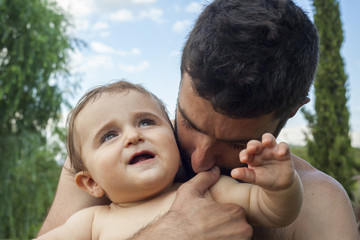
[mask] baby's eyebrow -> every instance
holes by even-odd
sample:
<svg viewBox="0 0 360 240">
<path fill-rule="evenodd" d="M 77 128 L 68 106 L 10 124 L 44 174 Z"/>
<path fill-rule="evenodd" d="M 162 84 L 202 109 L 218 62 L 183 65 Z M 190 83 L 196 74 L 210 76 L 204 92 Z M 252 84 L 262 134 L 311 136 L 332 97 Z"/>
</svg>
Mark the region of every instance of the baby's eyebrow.
<svg viewBox="0 0 360 240">
<path fill-rule="evenodd" d="M 92 137 L 93 141 L 96 141 L 98 139 L 102 138 L 102 136 L 113 123 L 115 121 L 110 120 L 112 121 L 109 121 L 104 124 L 97 130 L 96 131 L 96 132 L 93 138 Z"/>
</svg>

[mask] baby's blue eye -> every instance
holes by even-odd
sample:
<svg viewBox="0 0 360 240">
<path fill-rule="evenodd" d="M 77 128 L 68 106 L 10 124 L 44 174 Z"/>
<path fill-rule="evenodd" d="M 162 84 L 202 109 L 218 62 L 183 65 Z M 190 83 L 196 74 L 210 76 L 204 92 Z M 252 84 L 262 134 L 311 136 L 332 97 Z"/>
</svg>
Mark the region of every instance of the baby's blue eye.
<svg viewBox="0 0 360 240">
<path fill-rule="evenodd" d="M 102 137 L 101 142 L 102 143 L 108 141 L 117 136 L 117 133 L 113 132 L 109 132 L 107 133 Z"/>
<path fill-rule="evenodd" d="M 155 121 L 151 119 L 141 119 L 139 123 L 139 127 L 146 126 L 155 125 Z"/>
</svg>

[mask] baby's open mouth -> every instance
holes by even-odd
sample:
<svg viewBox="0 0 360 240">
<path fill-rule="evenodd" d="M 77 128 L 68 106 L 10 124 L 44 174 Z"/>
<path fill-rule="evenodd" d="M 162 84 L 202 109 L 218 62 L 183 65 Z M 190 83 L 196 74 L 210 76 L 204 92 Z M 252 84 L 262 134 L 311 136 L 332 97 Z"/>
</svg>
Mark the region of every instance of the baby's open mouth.
<svg viewBox="0 0 360 240">
<path fill-rule="evenodd" d="M 143 152 L 138 154 L 137 154 L 134 156 L 132 158 L 129 163 L 131 165 L 141 162 L 146 161 L 146 160 L 154 158 L 155 156 L 154 154 L 147 152 Z"/>
</svg>

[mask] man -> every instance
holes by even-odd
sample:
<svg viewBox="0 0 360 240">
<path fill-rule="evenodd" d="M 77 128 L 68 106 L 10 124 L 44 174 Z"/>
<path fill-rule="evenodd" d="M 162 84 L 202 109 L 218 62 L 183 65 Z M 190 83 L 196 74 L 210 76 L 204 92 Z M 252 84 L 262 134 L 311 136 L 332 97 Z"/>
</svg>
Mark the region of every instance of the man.
<svg viewBox="0 0 360 240">
<path fill-rule="evenodd" d="M 245 213 L 242 208 L 229 204 L 219 204 L 205 197 L 203 193 L 218 177 L 208 170 L 215 165 L 219 166 L 224 174 L 228 174 L 231 169 L 241 166 L 238 154 L 250 139 L 259 139 L 265 131 L 277 135 L 288 119 L 295 115 L 298 109 L 309 101 L 308 96 L 309 89 L 313 81 L 318 59 L 318 37 L 315 27 L 303 11 L 291 1 L 281 0 L 217 0 L 206 7 L 198 19 L 183 50 L 181 69 L 182 78 L 179 91 L 175 125 L 179 143 L 185 159 L 184 166 L 187 171 L 192 169 L 197 175 L 178 190 L 177 198 L 169 213 L 138 233 L 133 239 L 252 239 L 292 239 L 358 239 L 356 223 L 350 202 L 341 185 L 335 180 L 314 168 L 305 161 L 293 155 L 295 167 L 302 181 L 304 189 L 304 202 L 299 217 L 290 225 L 284 228 L 268 229 L 250 226 L 246 221 Z M 76 210 L 95 204 L 76 197 L 71 181 L 60 181 L 54 204 L 43 229 L 52 228 L 63 221 Z M 56 214 L 62 212 L 60 222 L 52 223 Z M 65 208 L 66 200 L 71 201 L 70 207 Z M 232 172 L 233 177 L 240 173 Z"/>
</svg>

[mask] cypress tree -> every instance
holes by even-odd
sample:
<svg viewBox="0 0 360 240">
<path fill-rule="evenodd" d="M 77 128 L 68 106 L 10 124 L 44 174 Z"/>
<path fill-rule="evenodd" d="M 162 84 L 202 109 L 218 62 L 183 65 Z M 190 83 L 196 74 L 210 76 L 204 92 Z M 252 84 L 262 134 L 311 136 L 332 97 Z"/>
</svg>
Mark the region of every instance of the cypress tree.
<svg viewBox="0 0 360 240">
<path fill-rule="evenodd" d="M 312 137 L 307 136 L 307 145 L 310 162 L 316 167 L 330 175 L 339 181 L 344 187 L 351 198 L 351 190 L 353 185 L 352 178 L 355 174 L 355 161 L 351 144 L 351 139 L 349 135 L 349 112 L 347 106 L 347 76 L 344 70 L 344 63 L 340 52 L 343 41 L 343 33 L 338 0 L 313 0 L 314 14 L 314 22 L 318 30 L 320 39 L 320 53 L 319 64 L 316 77 L 314 84 L 315 90 L 315 115 L 303 109 L 304 116 L 308 121 Z"/>
</svg>

